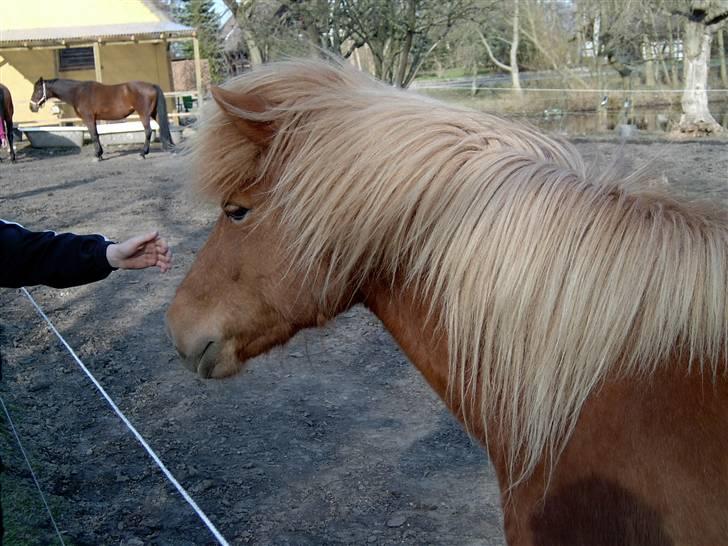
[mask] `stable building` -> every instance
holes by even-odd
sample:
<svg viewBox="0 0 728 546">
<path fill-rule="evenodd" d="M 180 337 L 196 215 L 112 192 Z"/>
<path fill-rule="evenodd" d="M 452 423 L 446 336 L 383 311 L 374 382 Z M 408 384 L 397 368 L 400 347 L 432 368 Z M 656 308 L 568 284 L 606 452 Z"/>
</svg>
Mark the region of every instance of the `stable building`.
<svg viewBox="0 0 728 546">
<path fill-rule="evenodd" d="M 39 77 L 97 81 L 106 84 L 114 84 L 132 80 L 144 80 L 159 85 L 169 97 L 182 94 L 201 96 L 200 58 L 195 29 L 171 21 L 153 0 L 36 0 L 30 4 L 25 0 L 0 0 L 0 81 L 10 89 L 15 105 L 14 123 L 26 125 L 40 125 L 74 121 L 75 114 L 70 107 L 62 106 L 53 109 L 48 106 L 33 114 L 28 107 L 34 84 Z M 190 41 L 194 43 L 196 73 L 196 89 L 173 90 L 170 50 L 173 42 Z M 173 105 L 170 101 L 168 111 L 173 112 Z"/>
</svg>

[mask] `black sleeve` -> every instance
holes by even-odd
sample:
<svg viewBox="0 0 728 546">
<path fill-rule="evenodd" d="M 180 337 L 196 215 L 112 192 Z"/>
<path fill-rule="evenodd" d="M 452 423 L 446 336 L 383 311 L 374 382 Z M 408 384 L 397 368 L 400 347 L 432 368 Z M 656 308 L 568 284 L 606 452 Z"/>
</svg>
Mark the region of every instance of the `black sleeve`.
<svg viewBox="0 0 728 546">
<path fill-rule="evenodd" d="M 0 220 L 0 287 L 13 287 L 28 286 L 41 284 L 57 288 L 62 288 L 90 283 L 107 277 L 113 270 L 106 257 L 106 249 L 112 242 L 99 235 L 76 235 L 69 233 L 57 234 L 51 231 L 37 232 L 30 231 L 17 224 Z"/>
</svg>

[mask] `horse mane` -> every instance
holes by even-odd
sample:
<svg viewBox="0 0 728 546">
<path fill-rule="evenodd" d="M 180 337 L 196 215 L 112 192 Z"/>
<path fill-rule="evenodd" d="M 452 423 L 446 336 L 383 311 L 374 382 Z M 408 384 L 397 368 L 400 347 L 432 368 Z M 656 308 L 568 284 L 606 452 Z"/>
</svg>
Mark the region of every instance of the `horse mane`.
<svg viewBox="0 0 728 546">
<path fill-rule="evenodd" d="M 450 105 L 378 83 L 351 68 L 325 61 L 291 61 L 264 66 L 228 83 L 229 90 L 261 96 L 272 106 L 267 112 L 240 114 L 255 120 L 273 122 L 278 129 L 268 149 L 261 154 L 235 132 L 229 119 L 214 105 L 207 109 L 196 145 L 202 191 L 221 200 L 257 176 L 272 175 L 271 203 L 281 216 L 297 266 L 312 272 L 319 263 L 330 263 L 327 280 L 330 290 L 377 276 L 397 285 L 405 283 L 431 299 L 433 316 L 438 316 L 448 337 L 450 390 L 476 409 L 486 425 L 498 416 L 498 432 L 506 442 L 511 486 L 530 475 L 545 454 L 553 463 L 571 433 L 587 396 L 612 374 L 648 375 L 678 357 L 715 375 L 727 349 L 726 268 L 728 261 L 728 218 L 723 210 L 650 185 L 645 177 L 620 177 L 616 168 L 590 174 L 575 147 L 512 121 Z"/>
</svg>

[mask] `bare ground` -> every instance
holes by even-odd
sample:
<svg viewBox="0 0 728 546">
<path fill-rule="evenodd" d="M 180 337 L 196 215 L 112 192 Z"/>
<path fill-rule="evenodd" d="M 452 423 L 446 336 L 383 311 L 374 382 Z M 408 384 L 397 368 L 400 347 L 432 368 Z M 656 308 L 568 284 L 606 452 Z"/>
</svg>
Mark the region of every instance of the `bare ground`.
<svg viewBox="0 0 728 546">
<path fill-rule="evenodd" d="M 110 149 L 106 161 L 93 164 L 90 148 L 78 154 L 41 153 L 24 148 L 17 164 L 0 163 L 0 216 L 34 229 L 104 233 L 115 240 L 157 227 L 174 247 L 175 268 L 165 276 L 152 272 L 116 272 L 103 282 L 63 291 L 39 287 L 30 290 L 67 340 L 231 544 L 503 544 L 498 487 L 484 451 L 469 439 L 400 351 L 375 317 L 360 307 L 350 310 L 325 329 L 303 332 L 286 345 L 254 360 L 242 375 L 223 381 L 202 381 L 182 367 L 164 333 L 163 312 L 215 220 L 215 207 L 198 203 L 186 190 L 190 170 L 179 156 L 155 152 L 142 162 L 134 149 Z M 4 360 L 0 388 L 67 544 L 184 545 L 213 543 L 210 533 L 163 477 L 18 291 L 0 288 L 0 349 Z M 612 141 L 577 141 L 577 145 L 587 157 L 625 155 L 628 165 L 649 162 L 674 185 L 690 193 L 724 201 L 728 196 L 728 141 L 670 143 L 645 139 L 621 147 Z M 7 544 L 52 544 L 56 537 L 5 422 L 0 428 L 0 455 L 3 461 L 2 492 Z"/>
</svg>

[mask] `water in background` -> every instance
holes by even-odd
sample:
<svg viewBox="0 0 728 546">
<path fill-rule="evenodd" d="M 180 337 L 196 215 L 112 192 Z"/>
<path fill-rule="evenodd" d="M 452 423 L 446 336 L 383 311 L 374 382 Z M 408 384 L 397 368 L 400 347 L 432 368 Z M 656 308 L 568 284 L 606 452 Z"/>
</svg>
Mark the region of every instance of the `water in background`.
<svg viewBox="0 0 728 546">
<path fill-rule="evenodd" d="M 564 112 L 557 108 L 545 110 L 538 114 L 509 115 L 509 117 L 520 119 L 549 132 L 559 133 L 572 136 L 603 134 L 613 133 L 618 125 L 626 123 L 628 119 L 623 110 L 617 110 L 597 112 Z M 680 106 L 674 107 L 657 106 L 634 108 L 633 113 L 629 116 L 629 120 L 639 131 L 652 132 L 666 132 L 672 130 L 679 121 L 681 114 Z M 724 127 L 728 129 L 728 102 L 711 103 L 711 112 L 716 120 Z"/>
</svg>

